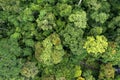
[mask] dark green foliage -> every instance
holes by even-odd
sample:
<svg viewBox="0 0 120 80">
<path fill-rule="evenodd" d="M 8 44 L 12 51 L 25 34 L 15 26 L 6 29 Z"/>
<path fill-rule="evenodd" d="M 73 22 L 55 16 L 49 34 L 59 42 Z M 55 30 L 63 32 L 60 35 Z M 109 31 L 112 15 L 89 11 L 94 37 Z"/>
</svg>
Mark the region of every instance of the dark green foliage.
<svg viewBox="0 0 120 80">
<path fill-rule="evenodd" d="M 73 27 L 72 25 L 67 25 L 65 29 L 61 31 L 61 34 L 60 34 L 63 38 L 63 44 L 71 50 L 73 54 L 78 55 L 82 54 L 83 50 L 82 44 L 83 46 L 84 41 L 82 40 L 83 34 L 84 33 L 82 29 Z"/>
<path fill-rule="evenodd" d="M 32 55 L 33 52 L 31 48 L 27 47 L 29 48 L 24 48 L 23 51 L 24 56 L 28 56 Z"/>
<path fill-rule="evenodd" d="M 83 77 L 85 77 L 85 80 L 95 80 L 95 79 L 92 74 L 92 71 L 90 70 L 88 70 L 83 73 Z"/>
<path fill-rule="evenodd" d="M 0 0 L 0 80 L 120 80 L 118 73 L 114 73 L 116 67 L 120 67 L 120 0 L 81 0 L 81 2 L 79 5 L 79 0 Z"/>
<path fill-rule="evenodd" d="M 120 27 L 120 22 L 119 24 L 120 18 L 120 16 L 117 16 L 113 18 L 108 26 L 110 28 L 116 29 L 114 28 L 119 27 Z"/>
<path fill-rule="evenodd" d="M 84 3 L 85 7 L 89 7 L 87 8 L 91 10 L 95 10 L 95 11 L 99 9 L 101 6 L 100 2 L 99 4 L 97 0 L 84 0 Z"/>
<path fill-rule="evenodd" d="M 68 16 L 71 14 L 72 10 L 72 6 L 67 4 L 57 4 L 57 6 L 59 14 L 61 17 Z"/>
<path fill-rule="evenodd" d="M 116 44 L 117 43 L 111 42 L 110 41 L 109 46 L 106 52 L 104 52 L 106 53 L 102 55 L 102 59 L 103 57 L 102 62 L 107 63 L 108 62 L 114 64 L 112 65 L 116 65 L 119 64 L 120 58 L 120 53 L 119 55 L 120 51 L 120 47 Z"/>
<path fill-rule="evenodd" d="M 104 22 L 108 19 L 109 15 L 105 13 L 101 12 L 102 13 L 95 12 L 91 14 L 91 18 L 97 22 L 102 23 L 100 24 L 106 23 Z"/>
<path fill-rule="evenodd" d="M 112 7 L 112 9 L 115 13 L 117 11 L 115 10 L 120 10 L 120 4 L 119 6 L 120 1 L 118 0 L 113 0 L 115 1 L 109 0 L 110 3 Z M 119 14 L 119 11 L 118 12 Z"/>
<path fill-rule="evenodd" d="M 91 35 L 97 36 L 98 35 L 102 34 L 103 30 L 103 28 L 101 27 L 95 27 L 91 28 L 91 29 L 89 33 Z"/>
<path fill-rule="evenodd" d="M 3 39 L 1 40 L 0 41 L 0 71 L 1 75 L 0 73 L 0 78 L 7 79 L 17 77 L 19 75 L 20 69 L 22 65 L 21 60 L 22 59 L 18 58 L 21 54 L 21 49 L 18 45 L 17 41 L 13 39 Z"/>
<path fill-rule="evenodd" d="M 15 13 L 19 13 L 21 9 L 19 8 L 21 8 L 20 5 L 20 1 L 12 0 L 11 1 L 7 0 L 3 1 L 4 0 L 0 0 L 0 6 L 4 12 L 5 11 L 11 12 L 15 14 Z"/>
</svg>

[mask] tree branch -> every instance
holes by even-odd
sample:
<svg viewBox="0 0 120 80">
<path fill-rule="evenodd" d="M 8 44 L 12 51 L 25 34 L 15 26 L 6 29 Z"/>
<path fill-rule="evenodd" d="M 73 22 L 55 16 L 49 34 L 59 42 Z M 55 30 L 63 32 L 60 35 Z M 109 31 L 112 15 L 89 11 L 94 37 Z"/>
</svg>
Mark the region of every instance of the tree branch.
<svg viewBox="0 0 120 80">
<path fill-rule="evenodd" d="M 81 4 L 82 0 L 79 0 L 78 6 Z"/>
</svg>

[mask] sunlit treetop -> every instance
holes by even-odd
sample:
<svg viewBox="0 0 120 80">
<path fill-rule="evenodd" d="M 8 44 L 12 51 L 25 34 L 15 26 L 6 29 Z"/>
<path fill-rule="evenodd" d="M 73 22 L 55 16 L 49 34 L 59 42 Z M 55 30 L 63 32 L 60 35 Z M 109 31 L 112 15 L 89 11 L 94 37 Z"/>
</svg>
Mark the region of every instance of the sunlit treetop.
<svg viewBox="0 0 120 80">
<path fill-rule="evenodd" d="M 44 40 L 42 41 L 44 42 L 37 42 L 35 45 L 35 56 L 38 61 L 46 65 L 49 65 L 58 64 L 60 61 L 61 63 L 62 57 L 65 53 L 61 44 L 61 41 L 58 34 L 54 33 L 49 36 Z"/>
<path fill-rule="evenodd" d="M 107 40 L 105 36 L 95 36 L 97 37 L 89 36 L 91 37 L 87 37 L 87 39 L 84 45 L 84 47 L 87 51 L 89 54 L 95 54 L 95 55 L 104 53 L 108 46 L 108 44 Z"/>
<path fill-rule="evenodd" d="M 36 21 L 37 23 L 38 28 L 44 30 L 51 30 L 56 27 L 55 19 L 55 15 L 53 13 L 46 10 L 41 10 L 39 16 Z"/>
<path fill-rule="evenodd" d="M 87 27 L 87 23 L 86 12 L 82 10 L 78 11 L 76 11 L 76 12 L 71 14 L 68 19 L 69 19 L 70 22 L 74 24 L 75 27 L 82 28 L 86 28 Z"/>
</svg>

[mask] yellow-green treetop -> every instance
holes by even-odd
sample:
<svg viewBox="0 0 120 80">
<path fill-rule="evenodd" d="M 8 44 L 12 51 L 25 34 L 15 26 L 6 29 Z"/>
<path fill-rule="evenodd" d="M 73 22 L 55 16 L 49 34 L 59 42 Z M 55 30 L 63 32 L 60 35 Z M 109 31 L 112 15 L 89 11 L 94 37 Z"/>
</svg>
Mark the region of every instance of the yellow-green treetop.
<svg viewBox="0 0 120 80">
<path fill-rule="evenodd" d="M 62 57 L 65 53 L 61 44 L 61 41 L 58 34 L 54 33 L 49 36 L 44 40 L 42 41 L 44 42 L 37 42 L 35 45 L 35 56 L 38 61 L 46 65 L 50 65 L 59 63 L 62 59 Z"/>
<path fill-rule="evenodd" d="M 87 39 L 85 43 L 83 48 L 85 48 L 89 54 L 95 54 L 95 55 L 100 53 L 104 53 L 108 46 L 108 43 L 106 37 L 102 35 L 103 36 L 99 36 L 93 37 L 94 36 L 87 37 Z"/>
</svg>

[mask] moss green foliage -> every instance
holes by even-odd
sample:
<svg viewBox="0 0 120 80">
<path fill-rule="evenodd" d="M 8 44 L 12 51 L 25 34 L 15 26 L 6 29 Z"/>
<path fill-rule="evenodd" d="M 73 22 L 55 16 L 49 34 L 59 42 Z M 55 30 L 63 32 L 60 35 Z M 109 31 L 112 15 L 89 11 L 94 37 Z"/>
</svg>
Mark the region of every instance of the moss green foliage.
<svg viewBox="0 0 120 80">
<path fill-rule="evenodd" d="M 84 2 L 85 6 L 89 8 L 91 10 L 98 10 L 101 6 L 100 2 L 99 4 L 97 0 L 85 0 Z"/>
<path fill-rule="evenodd" d="M 83 43 L 82 36 L 83 38 L 83 33 L 84 33 L 82 29 L 78 28 L 75 28 L 71 25 L 67 25 L 65 29 L 61 31 L 61 35 L 63 38 L 63 44 L 71 50 L 73 54 L 78 55 L 82 54 L 83 52 L 83 48 L 82 47 Z"/>
<path fill-rule="evenodd" d="M 102 34 L 103 30 L 103 28 L 101 27 L 95 27 L 91 28 L 91 29 L 89 33 L 91 35 L 97 36 L 98 35 Z"/>
<path fill-rule="evenodd" d="M 92 71 L 90 70 L 88 70 L 84 72 L 83 75 L 85 78 L 85 80 L 95 80 L 94 76 L 92 75 Z"/>
<path fill-rule="evenodd" d="M 120 66 L 120 0 L 81 0 L 81 2 L 79 5 L 79 0 L 0 0 L 0 80 L 119 80 L 120 78 L 119 74 Z"/>
<path fill-rule="evenodd" d="M 91 15 L 91 18 L 97 22 L 102 23 L 103 24 L 108 18 L 110 16 L 105 13 L 101 13 L 103 12 L 99 13 L 95 12 Z"/>
<path fill-rule="evenodd" d="M 59 63 L 62 59 L 62 57 L 65 53 L 61 44 L 61 41 L 58 35 L 59 34 L 54 33 L 49 36 L 44 40 L 42 41 L 44 42 L 37 42 L 35 45 L 35 56 L 38 61 L 46 65 L 50 65 Z"/>
<path fill-rule="evenodd" d="M 57 65 L 58 66 L 54 66 L 55 72 L 55 74 L 56 80 L 60 80 L 62 79 L 65 80 L 63 79 L 67 80 L 71 80 L 75 78 L 81 77 L 82 71 L 80 66 L 75 64 L 72 64 L 71 61 L 70 62 L 68 58 L 66 59 L 63 61 L 61 62 L 65 62 Z M 72 76 L 71 77 L 71 75 L 72 75 Z"/>
<path fill-rule="evenodd" d="M 120 80 L 120 76 L 118 75 L 117 74 L 116 80 Z"/>
<path fill-rule="evenodd" d="M 87 22 L 86 13 L 87 12 L 80 10 L 82 11 L 77 11 L 69 16 L 69 21 L 73 23 L 75 27 L 82 28 L 86 28 L 87 23 L 85 22 Z"/>
<path fill-rule="evenodd" d="M 119 51 L 120 53 L 120 48 L 117 44 L 113 42 L 109 42 L 109 46 L 107 50 L 107 52 L 105 52 L 102 56 L 102 61 L 105 63 L 109 62 L 113 64 L 114 65 L 119 64 L 120 58 L 119 59 L 120 56 Z"/>
<path fill-rule="evenodd" d="M 120 23 L 118 23 L 120 20 L 120 16 L 117 16 L 113 18 L 108 26 L 110 28 L 114 28 L 118 26 L 119 27 L 120 27 Z"/>
<path fill-rule="evenodd" d="M 53 13 L 45 10 L 41 10 L 39 16 L 37 20 L 36 19 L 38 27 L 43 30 L 50 30 L 56 27 L 55 21 L 55 17 Z"/>
<path fill-rule="evenodd" d="M 35 63 L 33 62 L 28 62 L 26 63 L 25 63 L 21 71 L 21 74 L 26 77 L 29 78 L 34 78 L 35 76 L 38 72 L 38 68 L 37 68 Z"/>
<path fill-rule="evenodd" d="M 71 14 L 72 10 L 72 6 L 67 4 L 57 4 L 58 11 L 61 17 L 68 16 Z"/>
<path fill-rule="evenodd" d="M 21 60 L 22 59 L 18 58 L 21 54 L 21 49 L 18 45 L 17 41 L 13 39 L 4 39 L 0 40 L 0 71 L 1 75 L 0 73 L 0 78 L 5 79 L 5 80 L 10 78 L 14 78 L 18 76 L 20 71 L 20 69 L 22 66 Z"/>
<path fill-rule="evenodd" d="M 114 79 L 115 71 L 115 70 L 112 66 L 112 64 L 108 63 L 104 65 L 101 65 L 101 67 L 99 77 L 100 80 L 104 79 L 105 80 L 113 80 Z"/>
</svg>

